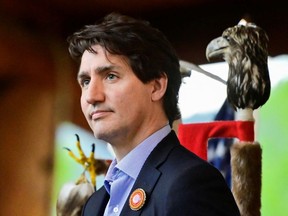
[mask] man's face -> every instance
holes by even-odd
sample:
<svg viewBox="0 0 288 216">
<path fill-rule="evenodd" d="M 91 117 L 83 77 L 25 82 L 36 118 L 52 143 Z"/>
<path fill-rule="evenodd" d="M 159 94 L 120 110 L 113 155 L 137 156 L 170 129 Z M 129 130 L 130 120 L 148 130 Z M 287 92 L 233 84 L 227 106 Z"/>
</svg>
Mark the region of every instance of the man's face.
<svg viewBox="0 0 288 216">
<path fill-rule="evenodd" d="M 82 90 L 81 99 L 81 107 L 87 121 L 94 133 L 95 137 L 111 143 L 116 142 L 125 142 L 125 140 L 132 140 L 135 135 L 142 128 L 147 127 L 147 123 L 153 109 L 151 109 L 152 105 L 151 95 L 153 91 L 153 87 L 150 83 L 144 84 L 139 80 L 125 60 L 123 56 L 106 54 L 105 51 L 99 44 L 92 47 L 96 53 L 91 53 L 86 50 L 83 54 L 78 75 L 78 81 Z"/>
</svg>

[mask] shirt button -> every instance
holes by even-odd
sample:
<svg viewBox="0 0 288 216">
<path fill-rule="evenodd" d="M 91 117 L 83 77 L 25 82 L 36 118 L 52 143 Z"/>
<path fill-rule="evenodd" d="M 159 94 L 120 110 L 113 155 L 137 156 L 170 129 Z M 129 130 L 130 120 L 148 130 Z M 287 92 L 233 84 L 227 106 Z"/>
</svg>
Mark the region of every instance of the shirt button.
<svg viewBox="0 0 288 216">
<path fill-rule="evenodd" d="M 113 210 L 114 213 L 116 213 L 120 210 L 119 209 L 118 207 L 114 207 Z"/>
</svg>

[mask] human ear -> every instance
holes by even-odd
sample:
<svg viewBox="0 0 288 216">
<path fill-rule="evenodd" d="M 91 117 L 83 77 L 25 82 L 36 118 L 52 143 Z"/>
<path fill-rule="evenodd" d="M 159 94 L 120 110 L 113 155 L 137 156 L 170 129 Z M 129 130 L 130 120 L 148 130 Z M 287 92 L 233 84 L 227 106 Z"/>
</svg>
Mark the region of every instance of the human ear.
<svg viewBox="0 0 288 216">
<path fill-rule="evenodd" d="M 167 75 L 164 73 L 163 73 L 160 78 L 153 80 L 151 84 L 153 85 L 151 97 L 152 102 L 153 101 L 157 101 L 162 99 L 165 93 L 167 88 L 168 80 Z"/>
</svg>

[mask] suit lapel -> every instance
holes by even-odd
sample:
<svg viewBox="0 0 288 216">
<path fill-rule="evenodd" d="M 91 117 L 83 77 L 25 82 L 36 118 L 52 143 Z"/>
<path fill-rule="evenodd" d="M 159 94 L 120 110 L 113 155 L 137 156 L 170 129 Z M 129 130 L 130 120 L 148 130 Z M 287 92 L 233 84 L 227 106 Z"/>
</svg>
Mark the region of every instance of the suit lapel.
<svg viewBox="0 0 288 216">
<path fill-rule="evenodd" d="M 83 212 L 83 216 L 92 216 L 90 215 L 99 216 L 103 216 L 105 209 L 109 199 L 109 195 L 106 190 L 104 186 L 102 186 L 99 190 L 90 197 L 86 205 L 84 206 L 85 214 Z"/>
<path fill-rule="evenodd" d="M 121 215 L 126 216 L 135 216 L 140 215 L 141 211 L 142 213 L 142 208 L 137 211 L 134 211 L 130 208 L 129 203 L 129 199 L 132 192 L 139 188 L 144 190 L 147 197 L 149 198 L 149 194 L 151 194 L 155 184 L 156 184 L 157 181 L 161 174 L 160 172 L 153 167 L 145 166 L 144 170 L 142 169 L 137 180 L 134 185 L 128 198 L 125 204 L 121 213 Z M 144 202 L 144 206 L 145 208 L 145 204 Z M 146 172 L 146 176 L 145 174 Z"/>
<path fill-rule="evenodd" d="M 142 210 L 142 208 L 137 211 L 132 210 L 129 205 L 129 199 L 131 195 L 136 189 L 140 188 L 144 190 L 148 198 L 146 199 L 149 200 L 149 196 L 152 192 L 154 187 L 157 182 L 157 181 L 161 175 L 161 173 L 157 168 L 159 165 L 163 163 L 166 159 L 168 154 L 175 145 L 175 141 L 178 142 L 177 138 L 173 130 L 169 135 L 164 138 L 155 148 L 151 153 L 144 164 L 140 172 L 134 185 L 133 186 L 129 196 L 125 204 L 121 213 L 121 216 L 137 216 L 141 214 Z M 143 207 L 144 209 L 145 207 L 145 203 Z"/>
</svg>

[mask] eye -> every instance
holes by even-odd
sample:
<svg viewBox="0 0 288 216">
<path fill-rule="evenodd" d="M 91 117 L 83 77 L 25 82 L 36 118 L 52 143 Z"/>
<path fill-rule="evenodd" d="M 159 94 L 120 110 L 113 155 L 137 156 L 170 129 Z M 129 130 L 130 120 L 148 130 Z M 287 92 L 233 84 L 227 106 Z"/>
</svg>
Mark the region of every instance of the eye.
<svg viewBox="0 0 288 216">
<path fill-rule="evenodd" d="M 84 87 L 88 86 L 90 82 L 90 78 L 86 77 L 81 77 L 78 82 L 80 83 L 78 84 L 82 87 Z"/>
<path fill-rule="evenodd" d="M 118 77 L 115 75 L 116 74 L 111 73 L 107 74 L 107 77 L 105 77 L 109 80 L 114 80 Z"/>
<path fill-rule="evenodd" d="M 83 86 L 88 86 L 89 82 L 90 84 L 90 79 L 84 79 L 82 83 Z"/>
<path fill-rule="evenodd" d="M 226 35 L 225 35 L 222 37 L 227 40 L 229 43 L 231 39 L 230 36 Z"/>
</svg>

